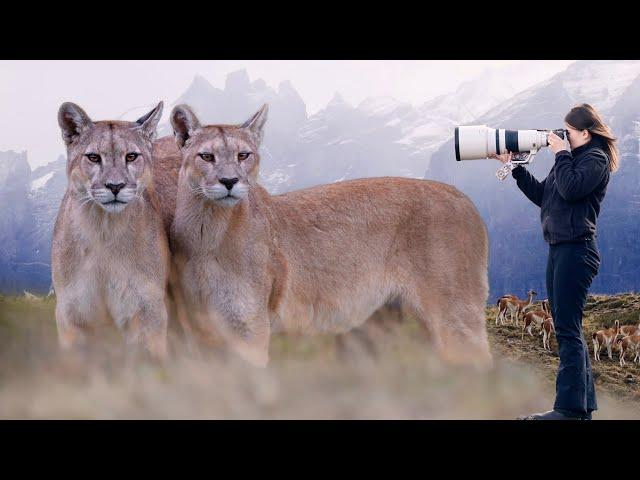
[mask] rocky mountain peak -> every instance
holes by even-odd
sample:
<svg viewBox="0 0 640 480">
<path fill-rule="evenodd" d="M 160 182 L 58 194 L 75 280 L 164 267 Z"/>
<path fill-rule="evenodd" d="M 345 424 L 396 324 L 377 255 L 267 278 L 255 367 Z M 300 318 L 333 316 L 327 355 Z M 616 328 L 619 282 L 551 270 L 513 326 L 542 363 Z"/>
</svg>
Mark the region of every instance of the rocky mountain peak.
<svg viewBox="0 0 640 480">
<path fill-rule="evenodd" d="M 246 92 L 250 90 L 250 81 L 249 76 L 245 68 L 237 71 L 232 72 L 227 75 L 225 83 L 225 91 L 231 93 L 237 93 Z"/>
</svg>

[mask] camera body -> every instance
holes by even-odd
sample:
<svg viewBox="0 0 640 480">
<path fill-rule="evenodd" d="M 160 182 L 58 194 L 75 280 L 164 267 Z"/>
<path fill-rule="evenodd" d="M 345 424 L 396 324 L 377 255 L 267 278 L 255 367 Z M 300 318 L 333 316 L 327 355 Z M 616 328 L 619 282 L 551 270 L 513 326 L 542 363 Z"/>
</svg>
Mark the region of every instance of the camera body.
<svg viewBox="0 0 640 480">
<path fill-rule="evenodd" d="M 508 152 L 517 153 L 536 153 L 539 149 L 549 145 L 548 140 L 549 134 L 553 132 L 564 140 L 565 136 L 565 129 L 547 130 L 534 129 L 528 130 L 517 130 L 495 129 L 482 125 L 462 126 L 456 127 L 454 136 L 456 161 L 465 160 L 485 159 L 494 154 L 503 154 Z"/>
</svg>

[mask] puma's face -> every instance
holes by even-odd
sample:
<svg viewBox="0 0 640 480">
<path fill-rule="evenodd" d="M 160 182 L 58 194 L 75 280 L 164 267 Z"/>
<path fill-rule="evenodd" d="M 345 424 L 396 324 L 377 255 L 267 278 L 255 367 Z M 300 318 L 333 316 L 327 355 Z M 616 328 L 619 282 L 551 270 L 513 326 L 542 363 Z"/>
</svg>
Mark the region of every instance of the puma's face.
<svg viewBox="0 0 640 480">
<path fill-rule="evenodd" d="M 70 149 L 72 165 L 71 175 L 80 191 L 86 192 L 86 200 L 94 202 L 108 212 L 120 212 L 133 200 L 143 192 L 149 180 L 151 171 L 150 158 L 150 149 L 148 143 L 128 125 L 111 122 L 97 122 L 88 133 L 87 142 L 79 142 L 78 146 Z"/>
<path fill-rule="evenodd" d="M 189 187 L 194 195 L 216 203 L 221 206 L 233 206 L 247 198 L 251 186 L 256 180 L 259 168 L 259 157 L 258 150 L 262 137 L 262 130 L 266 117 L 266 105 L 243 125 L 230 125 L 200 126 L 195 114 L 186 106 L 178 106 L 172 111 L 171 119 L 177 142 L 182 154 L 182 169 Z"/>
<path fill-rule="evenodd" d="M 74 189 L 82 203 L 92 202 L 111 214 L 121 212 L 129 204 L 140 197 L 151 180 L 152 169 L 151 148 L 156 126 L 161 115 L 162 101 L 156 108 L 136 122 L 110 121 L 92 122 L 77 105 L 66 103 L 60 108 L 59 121 L 67 147 L 69 184 Z"/>
<path fill-rule="evenodd" d="M 247 197 L 251 178 L 255 178 L 259 162 L 257 149 L 247 134 L 236 127 L 217 127 L 212 126 L 202 128 L 199 132 L 195 133 L 188 145 L 183 150 L 183 164 L 190 184 L 194 192 L 202 195 L 208 199 L 224 206 L 232 206 Z"/>
</svg>

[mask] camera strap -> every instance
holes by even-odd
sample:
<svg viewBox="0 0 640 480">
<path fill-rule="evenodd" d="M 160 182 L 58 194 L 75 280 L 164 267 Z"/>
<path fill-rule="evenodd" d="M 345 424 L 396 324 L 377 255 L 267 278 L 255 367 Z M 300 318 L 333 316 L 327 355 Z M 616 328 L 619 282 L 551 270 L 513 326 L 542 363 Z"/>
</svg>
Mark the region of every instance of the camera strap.
<svg viewBox="0 0 640 480">
<path fill-rule="evenodd" d="M 496 173 L 498 180 L 503 181 L 517 165 L 512 163 L 513 162 L 509 161 L 504 164 Z"/>
<path fill-rule="evenodd" d="M 511 161 L 507 162 L 496 172 L 496 176 L 498 180 L 503 181 L 510 173 L 514 169 L 519 165 L 527 164 L 531 162 L 536 155 L 537 151 L 532 151 L 528 152 L 513 153 Z"/>
</svg>

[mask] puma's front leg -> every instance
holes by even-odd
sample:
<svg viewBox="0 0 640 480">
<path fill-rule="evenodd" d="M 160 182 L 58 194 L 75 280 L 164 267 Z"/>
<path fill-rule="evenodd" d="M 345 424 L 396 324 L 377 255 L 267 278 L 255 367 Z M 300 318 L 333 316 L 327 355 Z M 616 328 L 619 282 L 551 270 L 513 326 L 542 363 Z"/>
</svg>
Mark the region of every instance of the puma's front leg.
<svg viewBox="0 0 640 480">
<path fill-rule="evenodd" d="M 218 329 L 230 348 L 237 353 L 245 360 L 257 367 L 265 367 L 269 359 L 270 325 L 268 315 L 265 311 L 265 314 L 246 318 L 240 317 L 228 317 L 221 318 L 215 323 L 220 327 Z"/>
<path fill-rule="evenodd" d="M 180 325 L 187 340 L 189 342 L 193 341 L 194 331 L 193 333 L 193 328 L 189 321 L 185 297 L 180 280 L 180 274 L 177 266 L 175 262 L 172 262 L 171 267 L 168 285 L 169 285 L 169 292 L 175 306 L 175 311 L 176 319 Z"/>
<path fill-rule="evenodd" d="M 167 330 L 168 320 L 166 307 L 163 301 L 159 301 L 153 306 L 146 305 L 142 307 L 125 323 L 124 328 L 125 339 L 127 344 L 136 347 L 143 347 L 155 360 L 164 360 L 167 356 Z"/>
<path fill-rule="evenodd" d="M 56 305 L 55 314 L 59 344 L 62 349 L 68 351 L 74 351 L 85 350 L 87 346 L 89 329 L 88 323 L 88 319 L 84 318 L 74 302 L 66 301 L 59 298 Z"/>
<path fill-rule="evenodd" d="M 269 358 L 270 330 L 268 318 L 254 322 L 255 326 L 259 323 L 260 327 L 250 332 L 239 340 L 232 344 L 233 348 L 240 354 L 240 356 L 253 365 L 262 368 L 268 364 Z"/>
<path fill-rule="evenodd" d="M 65 375 L 81 375 L 87 371 L 87 368 L 92 359 L 90 344 L 90 340 L 94 339 L 93 328 L 93 323 L 89 323 L 96 318 L 98 312 L 94 312 L 93 319 L 89 316 L 80 311 L 81 302 L 65 300 L 60 296 L 57 300 L 55 314 L 58 337 L 58 342 L 61 349 L 60 361 L 60 365 Z"/>
</svg>

